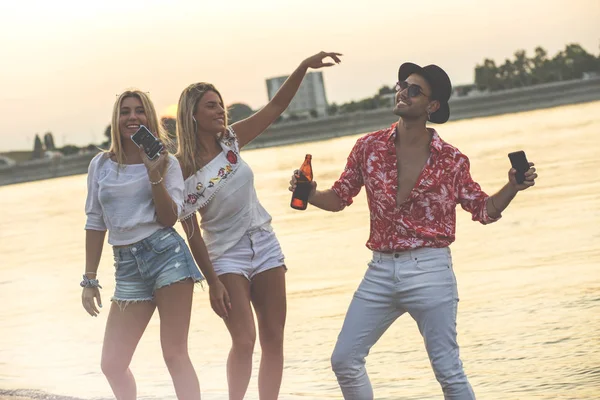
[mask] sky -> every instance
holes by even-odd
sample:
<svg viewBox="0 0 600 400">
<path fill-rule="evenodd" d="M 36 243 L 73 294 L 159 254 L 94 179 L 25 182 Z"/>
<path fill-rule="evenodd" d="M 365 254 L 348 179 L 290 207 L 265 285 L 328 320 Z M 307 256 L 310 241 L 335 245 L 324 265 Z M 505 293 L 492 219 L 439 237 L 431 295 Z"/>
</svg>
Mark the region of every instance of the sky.
<svg viewBox="0 0 600 400">
<path fill-rule="evenodd" d="M 402 62 L 411 61 L 422 65 L 434 63 L 445 69 L 455 85 L 473 82 L 474 66 L 489 57 L 501 63 L 521 48 L 532 54 L 535 47 L 541 44 L 551 57 L 570 43 L 578 43 L 597 56 L 600 51 L 600 0 L 439 0 L 420 1 L 356 0 L 207 0 L 203 1 L 105 0 L 96 2 L 59 0 L 49 1 L 0 1 L 0 151 L 32 149 L 35 133 L 53 132 L 56 145 L 100 143 L 110 119 L 116 95 L 131 86 L 149 92 L 160 115 L 171 113 L 182 90 L 191 83 L 202 81 L 211 82 L 220 90 L 227 105 L 241 101 L 256 109 L 268 102 L 265 78 L 290 74 L 305 58 L 322 50 L 344 53 L 340 65 L 323 70 L 328 102 L 340 103 L 372 96 L 382 85 L 394 85 L 398 67 Z"/>
</svg>

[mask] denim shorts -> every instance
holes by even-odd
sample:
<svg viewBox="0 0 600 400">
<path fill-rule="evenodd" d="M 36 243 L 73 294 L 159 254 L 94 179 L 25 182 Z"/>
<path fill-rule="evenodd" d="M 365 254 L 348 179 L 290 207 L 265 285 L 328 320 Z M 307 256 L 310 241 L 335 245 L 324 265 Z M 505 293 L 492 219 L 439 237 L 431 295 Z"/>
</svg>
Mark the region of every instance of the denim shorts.
<svg viewBox="0 0 600 400">
<path fill-rule="evenodd" d="M 145 301 L 154 300 L 154 292 L 162 287 L 190 278 L 195 282 L 205 279 L 195 264 L 189 249 L 184 240 L 172 227 L 166 227 L 157 231 L 145 239 L 130 245 L 112 247 L 115 261 L 115 275 L 116 283 L 114 297 L 110 300 L 120 302 Z"/>
<path fill-rule="evenodd" d="M 228 273 L 240 275 L 251 281 L 254 276 L 270 269 L 282 266 L 287 270 L 287 268 L 284 264 L 284 257 L 282 250 L 275 234 L 270 226 L 250 230 L 245 233 L 236 245 L 226 251 L 223 255 L 212 261 L 214 270 L 217 275 L 222 275 Z"/>
</svg>

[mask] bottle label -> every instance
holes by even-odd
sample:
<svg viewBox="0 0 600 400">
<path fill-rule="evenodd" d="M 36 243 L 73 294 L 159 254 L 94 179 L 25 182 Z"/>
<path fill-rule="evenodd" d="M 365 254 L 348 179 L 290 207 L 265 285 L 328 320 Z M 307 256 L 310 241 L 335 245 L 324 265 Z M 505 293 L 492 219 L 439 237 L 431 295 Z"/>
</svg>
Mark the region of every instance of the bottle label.
<svg viewBox="0 0 600 400">
<path fill-rule="evenodd" d="M 303 181 L 305 182 L 300 181 L 296 183 L 296 187 L 293 194 L 293 199 L 297 199 L 303 202 L 304 202 L 308 201 L 308 198 L 310 194 L 312 187 L 310 183 L 311 182 Z"/>
</svg>

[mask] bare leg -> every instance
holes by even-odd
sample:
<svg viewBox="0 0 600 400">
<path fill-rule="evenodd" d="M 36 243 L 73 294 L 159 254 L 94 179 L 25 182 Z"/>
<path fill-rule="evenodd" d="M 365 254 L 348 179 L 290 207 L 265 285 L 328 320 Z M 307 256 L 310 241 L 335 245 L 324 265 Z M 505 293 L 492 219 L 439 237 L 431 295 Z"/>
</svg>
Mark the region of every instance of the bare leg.
<svg viewBox="0 0 600 400">
<path fill-rule="evenodd" d="M 257 317 L 262 354 L 259 375 L 259 399 L 264 400 L 277 400 L 282 380 L 283 366 L 283 351 L 284 329 L 286 317 L 286 300 L 285 269 L 281 266 L 258 274 L 252 281 L 251 292 L 252 300 Z"/>
<path fill-rule="evenodd" d="M 173 381 L 177 398 L 181 400 L 197 400 L 201 399 L 198 379 L 188 354 L 188 335 L 190 322 L 194 282 L 190 279 L 157 289 L 155 295 L 160 318 L 160 325 L 161 343 L 164 359 Z"/>
<path fill-rule="evenodd" d="M 117 400 L 136 400 L 136 383 L 129 367 L 132 357 L 139 341 L 155 309 L 155 305 L 149 301 L 126 304 L 122 309 L 114 302 L 112 303 L 107 322 L 102 352 L 101 368 L 107 379 Z"/>
<path fill-rule="evenodd" d="M 225 286 L 229 294 L 232 307 L 225 322 L 232 339 L 232 347 L 230 351 L 227 363 L 227 371 L 229 390 L 229 400 L 242 400 L 247 390 L 251 375 L 252 365 L 252 358 L 256 336 L 256 331 L 250 301 L 250 282 L 244 277 L 239 275 L 227 273 L 219 277 Z"/>
</svg>

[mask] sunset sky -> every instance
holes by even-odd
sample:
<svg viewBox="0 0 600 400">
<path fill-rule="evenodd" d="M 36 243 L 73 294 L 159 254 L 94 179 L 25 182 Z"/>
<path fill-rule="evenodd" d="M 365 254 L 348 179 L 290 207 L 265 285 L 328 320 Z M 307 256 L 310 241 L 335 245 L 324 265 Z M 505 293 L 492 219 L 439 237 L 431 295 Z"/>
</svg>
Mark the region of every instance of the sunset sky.
<svg viewBox="0 0 600 400">
<path fill-rule="evenodd" d="M 422 64 L 435 63 L 446 69 L 454 84 L 472 83 L 474 66 L 487 57 L 501 63 L 518 49 L 525 49 L 530 55 L 539 44 L 552 56 L 569 43 L 579 43 L 588 51 L 598 55 L 600 42 L 600 0 L 594 0 L 435 0 L 410 2 L 403 0 L 342 1 L 338 0 L 239 0 L 197 1 L 107 0 L 95 2 L 73 1 L 22 1 L 2 1 L 0 8 L 0 47 L 2 54 L 0 65 L 0 151 L 32 148 L 34 134 L 53 131 L 57 145 L 99 143 L 110 118 L 116 95 L 128 87 L 137 87 L 149 93 L 161 115 L 172 109 L 181 92 L 188 84 L 199 81 L 210 81 L 221 90 L 227 104 L 243 102 L 256 109 L 267 102 L 265 78 L 290 74 L 304 58 L 322 50 L 344 53 L 341 65 L 324 70 L 328 101 L 340 103 L 371 96 L 384 84 L 393 85 L 398 67 L 404 60 Z"/>
</svg>

